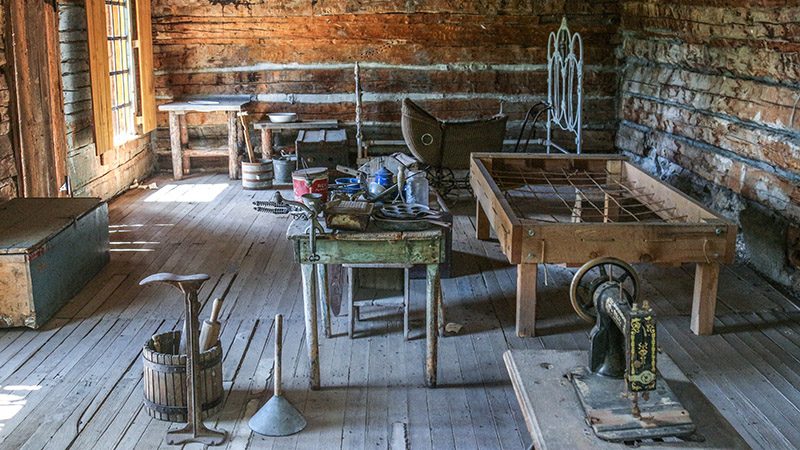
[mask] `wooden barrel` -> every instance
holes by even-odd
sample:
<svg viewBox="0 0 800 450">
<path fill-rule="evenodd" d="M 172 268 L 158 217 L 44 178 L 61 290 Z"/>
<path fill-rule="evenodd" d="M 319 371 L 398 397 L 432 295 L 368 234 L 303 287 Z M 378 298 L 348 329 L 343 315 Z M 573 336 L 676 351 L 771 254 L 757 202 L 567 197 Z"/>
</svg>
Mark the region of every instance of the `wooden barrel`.
<svg viewBox="0 0 800 450">
<path fill-rule="evenodd" d="M 187 374 L 186 369 L 187 355 L 177 355 L 181 331 L 172 331 L 154 336 L 145 344 L 142 356 L 143 364 L 144 406 L 151 417 L 159 420 L 175 422 L 187 422 Z M 219 341 L 215 346 L 200 354 L 200 396 L 204 418 L 214 415 L 221 409 L 224 392 L 222 384 L 222 351 Z"/>
<path fill-rule="evenodd" d="M 260 190 L 271 189 L 273 185 L 274 174 L 273 169 L 273 164 L 272 160 L 261 160 L 255 163 L 242 162 L 242 185 L 244 189 L 253 190 Z"/>
</svg>

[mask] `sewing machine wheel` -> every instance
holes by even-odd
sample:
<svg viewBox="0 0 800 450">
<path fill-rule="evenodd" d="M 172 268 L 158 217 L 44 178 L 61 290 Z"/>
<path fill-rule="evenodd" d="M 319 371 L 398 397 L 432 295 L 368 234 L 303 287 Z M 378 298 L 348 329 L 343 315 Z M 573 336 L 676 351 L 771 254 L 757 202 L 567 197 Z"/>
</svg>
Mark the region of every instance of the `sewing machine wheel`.
<svg viewBox="0 0 800 450">
<path fill-rule="evenodd" d="M 588 322 L 593 323 L 596 317 L 596 312 L 594 306 L 594 292 L 601 284 L 611 281 L 621 284 L 623 289 L 629 293 L 631 302 L 636 302 L 638 298 L 639 286 L 639 280 L 636 272 L 628 263 L 613 257 L 601 257 L 590 261 L 583 265 L 574 276 L 570 288 L 570 301 L 578 316 Z"/>
</svg>

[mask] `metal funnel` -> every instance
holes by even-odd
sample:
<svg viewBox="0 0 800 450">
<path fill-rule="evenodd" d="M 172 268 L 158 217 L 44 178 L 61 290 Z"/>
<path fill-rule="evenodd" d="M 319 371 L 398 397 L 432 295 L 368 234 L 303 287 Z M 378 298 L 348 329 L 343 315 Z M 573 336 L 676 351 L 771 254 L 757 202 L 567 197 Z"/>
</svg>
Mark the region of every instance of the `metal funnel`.
<svg viewBox="0 0 800 450">
<path fill-rule="evenodd" d="M 304 429 L 307 423 L 302 415 L 286 398 L 282 396 L 281 379 L 282 326 L 282 315 L 278 314 L 275 318 L 275 349 L 273 378 L 274 382 L 274 394 L 253 416 L 249 421 L 249 426 L 253 432 L 263 435 L 277 437 L 292 435 Z"/>
</svg>

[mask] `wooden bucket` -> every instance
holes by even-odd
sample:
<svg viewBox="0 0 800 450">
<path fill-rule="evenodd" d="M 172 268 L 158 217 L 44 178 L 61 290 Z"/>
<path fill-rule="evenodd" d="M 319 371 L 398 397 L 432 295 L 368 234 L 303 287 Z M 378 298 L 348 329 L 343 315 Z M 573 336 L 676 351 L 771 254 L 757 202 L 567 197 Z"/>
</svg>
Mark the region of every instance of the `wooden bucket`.
<svg viewBox="0 0 800 450">
<path fill-rule="evenodd" d="M 155 419 L 174 422 L 187 422 L 187 376 L 186 369 L 187 355 L 177 355 L 180 339 L 181 331 L 172 331 L 154 336 L 146 342 L 142 353 L 143 367 L 144 405 L 149 415 Z M 224 393 L 222 383 L 222 351 L 219 341 L 215 346 L 200 354 L 200 396 L 204 418 L 214 415 L 221 409 Z"/>
<path fill-rule="evenodd" d="M 273 169 L 273 164 L 272 160 L 261 160 L 255 163 L 242 162 L 242 185 L 244 189 L 251 190 L 260 190 L 271 189 L 273 185 L 274 174 Z"/>
</svg>

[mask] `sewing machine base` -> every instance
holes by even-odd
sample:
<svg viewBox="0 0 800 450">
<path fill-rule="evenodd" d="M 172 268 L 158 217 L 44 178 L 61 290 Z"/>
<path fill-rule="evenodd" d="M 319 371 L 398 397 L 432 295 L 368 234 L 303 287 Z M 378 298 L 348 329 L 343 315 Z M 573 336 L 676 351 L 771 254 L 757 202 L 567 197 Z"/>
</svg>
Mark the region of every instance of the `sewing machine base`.
<svg viewBox="0 0 800 450">
<path fill-rule="evenodd" d="M 658 378 L 656 390 L 649 392 L 649 400 L 644 400 L 640 394 L 638 402 L 641 417 L 635 417 L 632 413 L 632 401 L 623 394 L 624 386 L 623 380 L 590 373 L 586 367 L 578 367 L 570 371 L 569 375 L 585 414 L 587 424 L 591 426 L 595 434 L 601 439 L 613 442 L 630 441 L 668 437 L 688 437 L 695 432 L 695 426 L 689 414 L 663 379 Z M 659 360 L 667 358 L 666 354 L 659 354 Z"/>
</svg>

